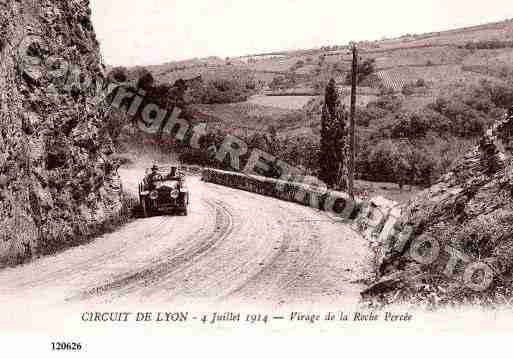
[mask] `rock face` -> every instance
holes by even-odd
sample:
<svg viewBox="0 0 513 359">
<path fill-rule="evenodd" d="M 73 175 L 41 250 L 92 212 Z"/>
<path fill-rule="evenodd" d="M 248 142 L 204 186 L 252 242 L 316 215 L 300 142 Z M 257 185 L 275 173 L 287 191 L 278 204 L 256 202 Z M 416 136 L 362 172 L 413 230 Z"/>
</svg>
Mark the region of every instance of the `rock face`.
<svg viewBox="0 0 513 359">
<path fill-rule="evenodd" d="M 466 297 L 470 294 L 468 286 L 463 285 L 465 267 L 471 263 L 482 262 L 490 266 L 494 273 L 494 280 L 484 293 L 489 295 L 501 288 L 510 286 L 513 267 L 513 163 L 512 159 L 513 139 L 513 112 L 511 109 L 507 116 L 486 132 L 479 144 L 459 161 L 432 187 L 424 191 L 406 206 L 398 223 L 402 226 L 409 225 L 414 228 L 414 235 L 402 246 L 398 246 L 396 238 L 390 238 L 382 244 L 385 254 L 381 260 L 379 269 L 381 280 L 366 292 L 371 294 L 382 293 L 414 282 L 417 286 L 421 283 L 436 283 L 446 298 Z M 411 242 L 422 237 L 430 236 L 440 244 L 440 254 L 436 260 L 428 265 L 420 264 L 411 258 Z M 449 263 L 451 257 L 446 248 L 454 248 L 464 260 L 452 267 Z"/>
<path fill-rule="evenodd" d="M 89 0 L 5 0 L 0 3 L 0 265 L 15 264 L 27 258 L 51 252 L 74 243 L 96 232 L 100 226 L 118 215 L 122 207 L 120 185 L 116 164 L 110 159 L 113 149 L 107 126 L 102 94 L 94 89 L 96 84 L 103 84 L 104 70 L 90 17 Z"/>
</svg>

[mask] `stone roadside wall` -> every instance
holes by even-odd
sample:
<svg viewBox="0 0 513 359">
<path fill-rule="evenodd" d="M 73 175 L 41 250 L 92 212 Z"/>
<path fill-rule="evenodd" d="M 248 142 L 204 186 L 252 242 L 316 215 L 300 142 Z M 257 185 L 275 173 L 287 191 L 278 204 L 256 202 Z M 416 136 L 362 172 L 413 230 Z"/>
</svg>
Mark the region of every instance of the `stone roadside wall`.
<svg viewBox="0 0 513 359">
<path fill-rule="evenodd" d="M 486 297 L 507 294 L 513 280 L 513 114 L 512 108 L 507 116 L 493 125 L 484 135 L 479 144 L 453 165 L 439 181 L 413 198 L 404 207 L 382 197 L 373 198 L 367 201 L 357 200 L 349 216 L 341 210 L 347 205 L 348 195 L 337 191 L 327 195 L 303 184 L 292 183 L 261 177 L 208 169 L 203 171 L 203 180 L 210 182 L 322 209 L 333 208 L 330 212 L 339 218 L 350 219 L 349 224 L 366 238 L 375 253 L 376 277 L 374 283 L 361 293 L 363 297 L 383 298 L 385 294 L 393 303 L 396 293 L 408 287 L 414 295 L 428 291 L 447 303 L 467 297 L 477 296 Z M 442 276 L 448 262 L 446 248 L 452 248 L 458 251 L 472 263 L 480 261 L 490 266 L 495 274 L 494 280 L 486 291 L 476 292 L 463 283 L 462 277 L 465 266 L 456 269 L 452 276 Z M 440 244 L 441 254 L 432 265 L 424 265 L 413 260 L 409 254 L 412 241 L 427 235 Z M 402 242 L 402 238 L 407 238 L 400 252 L 396 250 L 398 242 Z M 312 206 L 312 198 L 319 200 L 320 207 Z M 326 206 L 327 198 L 331 198 L 333 206 Z M 430 301 L 430 293 L 423 300 Z M 411 234 L 405 228 L 411 228 Z"/>
<path fill-rule="evenodd" d="M 366 200 L 356 198 L 354 202 L 350 200 L 349 195 L 345 193 L 333 191 L 329 193 L 301 183 L 289 182 L 281 180 L 259 176 L 206 168 L 202 172 L 202 181 L 238 189 L 304 205 L 325 211 L 332 217 L 340 219 L 342 223 L 349 224 L 377 247 L 388 237 L 393 229 L 390 223 L 391 215 L 395 218 L 400 216 L 401 210 L 397 203 L 381 197 L 377 197 Z"/>
</svg>

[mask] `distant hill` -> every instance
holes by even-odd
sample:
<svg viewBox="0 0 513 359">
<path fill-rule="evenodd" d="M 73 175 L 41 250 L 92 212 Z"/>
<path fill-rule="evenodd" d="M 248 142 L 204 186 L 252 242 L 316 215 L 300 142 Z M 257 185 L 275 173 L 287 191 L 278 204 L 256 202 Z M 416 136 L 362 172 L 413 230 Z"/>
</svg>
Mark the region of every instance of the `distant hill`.
<svg viewBox="0 0 513 359">
<path fill-rule="evenodd" d="M 370 86 L 387 86 L 399 93 L 404 86 L 421 78 L 429 84 L 432 89 L 423 95 L 432 97 L 451 89 L 455 84 L 474 82 L 484 79 L 500 79 L 513 71 L 513 46 L 490 49 L 470 49 L 469 43 L 497 42 L 502 43 L 513 42 L 513 20 L 505 21 L 445 31 L 422 34 L 409 34 L 396 38 L 362 42 L 358 44 L 362 58 L 375 58 L 378 81 Z M 215 78 L 251 77 L 268 85 L 276 76 L 294 75 L 297 86 L 303 87 L 308 86 L 314 87 L 316 82 L 326 81 L 330 77 L 342 77 L 349 69 L 351 56 L 346 45 L 334 45 L 320 48 L 289 51 L 280 51 L 222 59 L 218 57 L 199 58 L 172 62 L 147 67 L 154 75 L 158 82 L 172 83 L 180 78 L 191 78 L 200 75 L 205 79 Z"/>
<path fill-rule="evenodd" d="M 482 129 L 486 127 L 513 103 L 513 20 L 499 22 L 447 31 L 422 34 L 408 34 L 397 38 L 358 42 L 360 63 L 371 64 L 372 69 L 360 80 L 357 99 L 357 130 L 359 150 L 357 157 L 358 176 L 362 180 L 428 186 L 457 158 L 465 153 L 478 138 Z M 200 75 L 206 86 L 227 83 L 241 84 L 244 88 L 248 82 L 254 95 L 237 104 L 232 100 L 221 102 L 196 101 L 191 107 L 196 117 L 208 123 L 210 127 L 254 141 L 253 136 L 266 136 L 270 133 L 276 134 L 278 155 L 315 172 L 317 151 L 321 129 L 322 92 L 330 78 L 335 78 L 342 104 L 349 105 L 349 87 L 347 83 L 352 57 L 349 47 L 343 44 L 332 44 L 318 48 L 256 54 L 223 59 L 215 57 L 173 62 L 148 67 L 158 83 L 173 83 L 179 79 L 191 79 Z M 226 93 L 223 86 L 218 91 Z M 235 81 L 216 81 L 227 79 Z"/>
</svg>

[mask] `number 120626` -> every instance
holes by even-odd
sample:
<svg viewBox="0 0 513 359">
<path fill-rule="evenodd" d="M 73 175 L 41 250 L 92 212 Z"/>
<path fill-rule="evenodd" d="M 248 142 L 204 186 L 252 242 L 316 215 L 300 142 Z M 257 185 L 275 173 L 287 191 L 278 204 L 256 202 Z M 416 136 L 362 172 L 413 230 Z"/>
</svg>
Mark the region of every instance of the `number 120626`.
<svg viewBox="0 0 513 359">
<path fill-rule="evenodd" d="M 52 342 L 51 344 L 52 348 L 52 351 L 78 351 L 82 350 L 82 344 L 77 342 Z"/>
</svg>

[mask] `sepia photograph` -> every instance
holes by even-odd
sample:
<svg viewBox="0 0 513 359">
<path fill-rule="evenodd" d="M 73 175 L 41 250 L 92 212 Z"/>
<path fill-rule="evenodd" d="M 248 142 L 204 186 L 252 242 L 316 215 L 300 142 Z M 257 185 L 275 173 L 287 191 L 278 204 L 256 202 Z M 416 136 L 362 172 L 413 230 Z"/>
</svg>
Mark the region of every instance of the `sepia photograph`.
<svg viewBox="0 0 513 359">
<path fill-rule="evenodd" d="M 235 357 L 302 357 L 342 355 L 331 346 L 344 342 L 346 356 L 376 357 L 394 341 L 394 357 L 435 354 L 428 350 L 452 347 L 458 356 L 493 355 L 489 345 L 469 346 L 475 336 L 511 336 L 513 327 L 513 7 L 510 1 L 465 2 L 461 0 L 319 1 L 297 0 L 0 0 L 0 344 L 10 356 L 74 356 L 153 355 Z M 439 344 L 401 340 L 409 337 L 440 339 Z"/>
</svg>

